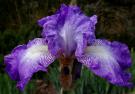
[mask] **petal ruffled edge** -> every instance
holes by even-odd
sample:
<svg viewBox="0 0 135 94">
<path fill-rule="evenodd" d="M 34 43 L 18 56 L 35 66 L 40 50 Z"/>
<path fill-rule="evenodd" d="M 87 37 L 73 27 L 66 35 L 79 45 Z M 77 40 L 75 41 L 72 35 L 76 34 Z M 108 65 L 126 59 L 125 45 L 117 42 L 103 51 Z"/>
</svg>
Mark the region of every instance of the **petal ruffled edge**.
<svg viewBox="0 0 135 94">
<path fill-rule="evenodd" d="M 69 54 L 74 53 L 74 52 L 71 51 L 75 51 L 75 54 L 77 56 L 81 55 L 82 54 L 84 49 L 87 45 L 87 44 L 91 44 L 91 43 L 95 38 L 95 26 L 97 22 L 97 17 L 98 16 L 94 15 L 90 17 L 84 16 L 86 15 L 82 13 L 79 7 L 70 5 L 68 6 L 64 4 L 62 4 L 60 8 L 56 13 L 56 14 L 42 18 L 43 19 L 38 20 L 38 24 L 42 27 L 43 27 L 42 36 L 48 41 L 48 45 L 49 49 L 53 55 L 57 55 L 59 51 L 61 51 L 65 54 Z M 69 30 L 66 30 L 71 28 L 69 27 L 73 27 L 70 31 L 72 32 L 66 32 Z M 65 39 L 65 35 L 66 33 L 66 37 Z M 68 35 L 69 33 L 69 37 Z M 65 41 L 66 39 L 66 43 Z M 70 36 L 71 35 L 73 36 Z M 69 50 L 70 49 L 72 50 Z"/>
<path fill-rule="evenodd" d="M 46 71 L 46 69 L 49 65 L 50 64 L 55 60 L 55 56 L 51 55 L 49 51 L 48 50 L 45 40 L 41 38 L 37 38 L 31 41 L 26 45 L 22 45 L 18 46 L 14 49 L 13 50 L 10 54 L 4 57 L 4 61 L 6 65 L 6 70 L 9 75 L 12 79 L 17 81 L 17 87 L 21 90 L 23 90 L 25 86 L 31 78 L 34 73 L 38 71 Z"/>
<path fill-rule="evenodd" d="M 107 80 L 111 83 L 117 85 L 121 86 L 125 86 L 130 87 L 134 85 L 129 81 L 131 78 L 131 74 L 124 70 L 130 66 L 131 66 L 131 59 L 129 51 L 127 46 L 124 44 L 117 42 L 110 42 L 106 40 L 102 40 L 98 39 L 99 40 L 95 40 L 95 41 L 92 45 L 87 47 L 83 56 L 79 57 L 77 57 L 78 61 L 85 65 L 87 67 L 94 73 L 99 76 L 106 79 Z M 124 69 L 123 67 L 124 64 Z M 125 60 L 122 60 L 123 59 Z"/>
</svg>

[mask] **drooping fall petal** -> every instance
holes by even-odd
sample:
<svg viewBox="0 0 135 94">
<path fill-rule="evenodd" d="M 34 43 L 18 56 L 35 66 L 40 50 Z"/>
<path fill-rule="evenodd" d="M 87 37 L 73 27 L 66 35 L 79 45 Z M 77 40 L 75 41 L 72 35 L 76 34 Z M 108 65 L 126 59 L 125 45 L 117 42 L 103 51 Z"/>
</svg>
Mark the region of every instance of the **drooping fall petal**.
<svg viewBox="0 0 135 94">
<path fill-rule="evenodd" d="M 102 40 L 98 39 L 99 40 L 95 40 L 95 41 L 92 45 L 87 47 L 83 56 L 79 57 L 78 56 L 78 61 L 85 65 L 87 67 L 93 72 L 97 75 L 106 79 L 111 83 L 114 84 L 121 86 L 132 86 L 132 83 L 130 82 L 129 81 L 131 77 L 130 73 L 129 73 L 124 70 L 131 66 L 131 59 L 129 51 L 127 46 L 126 45 L 115 41 L 116 42 L 110 42 L 106 40 Z"/>
<path fill-rule="evenodd" d="M 5 56 L 4 61 L 6 65 L 6 70 L 9 75 L 12 79 L 17 81 L 18 83 L 17 82 L 17 87 L 21 89 L 22 90 L 23 90 L 25 86 L 28 82 L 32 76 L 33 74 L 34 73 L 38 71 L 46 71 L 46 69 L 50 63 L 51 64 L 55 59 L 55 57 L 51 55 L 49 51 L 48 50 L 45 40 L 41 38 L 37 38 L 31 41 L 26 45 L 20 45 L 13 49 L 13 50 L 10 55 Z"/>
</svg>

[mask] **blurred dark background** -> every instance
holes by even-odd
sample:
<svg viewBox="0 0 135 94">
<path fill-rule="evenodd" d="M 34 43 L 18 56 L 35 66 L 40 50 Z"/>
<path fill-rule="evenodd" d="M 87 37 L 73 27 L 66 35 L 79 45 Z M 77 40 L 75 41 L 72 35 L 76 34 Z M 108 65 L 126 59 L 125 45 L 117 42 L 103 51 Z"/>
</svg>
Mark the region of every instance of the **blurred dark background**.
<svg viewBox="0 0 135 94">
<path fill-rule="evenodd" d="M 72 1 L 68 0 L 0 0 L 0 76 L 0 81 L 2 84 L 0 83 L 0 94 L 16 94 L 12 92 L 17 92 L 17 94 L 20 94 L 20 92 L 16 90 L 15 86 L 15 82 L 11 81 L 5 73 L 4 70 L 3 57 L 10 52 L 13 48 L 19 44 L 23 44 L 36 37 L 41 37 L 40 35 L 41 29 L 37 24 L 37 20 L 45 16 L 52 15 L 59 8 L 61 4 L 68 4 Z M 76 0 L 77 5 L 81 8 L 84 13 L 89 16 L 96 14 L 98 15 L 98 23 L 96 26 L 96 34 L 97 38 L 105 38 L 112 41 L 115 40 L 122 42 L 128 45 L 133 59 L 133 63 L 135 63 L 135 50 L 134 52 L 135 46 L 135 0 Z M 94 76 L 94 81 L 96 80 L 97 81 L 93 84 L 98 86 L 92 87 L 92 85 L 88 82 L 82 85 L 82 82 L 80 86 L 80 88 L 83 90 L 82 93 L 74 93 L 77 94 L 129 94 L 135 94 L 135 93 L 133 89 L 129 89 L 114 87 L 112 85 L 108 84 L 105 82 L 100 85 L 97 85 L 103 80 L 101 79 L 89 73 L 88 72 L 89 76 L 84 75 L 85 77 L 80 78 L 80 80 L 85 79 L 89 81 L 93 81 L 93 80 L 88 80 L 87 76 L 92 78 Z M 31 94 L 31 89 L 33 88 L 33 83 L 31 83 L 32 85 L 28 85 L 28 87 L 24 93 L 25 94 Z M 133 76 L 135 73 L 135 65 L 133 69 L 133 66 L 131 69 Z M 94 89 L 89 90 L 87 86 Z M 3 89 L 7 86 L 8 90 Z M 87 69 L 84 69 L 85 73 L 87 72 Z M 52 73 L 53 78 L 55 74 Z M 54 82 L 54 78 L 52 79 L 53 81 L 51 82 Z M 51 69 L 55 71 L 57 70 L 53 69 Z M 128 93 L 130 92 L 134 92 L 134 93 Z M 100 92 L 100 88 L 102 89 Z M 109 91 L 104 91 L 107 90 Z M 108 93 L 103 93 L 106 92 Z"/>
</svg>

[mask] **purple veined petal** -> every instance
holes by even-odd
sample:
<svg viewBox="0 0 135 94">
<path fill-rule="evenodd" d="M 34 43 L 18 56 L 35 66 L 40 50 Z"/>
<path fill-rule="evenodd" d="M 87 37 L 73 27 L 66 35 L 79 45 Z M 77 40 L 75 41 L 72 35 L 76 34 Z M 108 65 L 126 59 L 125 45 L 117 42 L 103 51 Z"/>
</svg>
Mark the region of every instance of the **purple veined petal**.
<svg viewBox="0 0 135 94">
<path fill-rule="evenodd" d="M 98 39 L 99 40 L 95 40 L 95 41 L 92 45 L 87 47 L 85 51 L 85 54 L 80 57 L 77 57 L 78 61 L 85 65 L 87 67 L 94 73 L 99 76 L 106 79 L 107 80 L 111 83 L 114 84 L 121 86 L 128 86 L 128 87 L 132 86 L 132 83 L 130 82 L 129 81 L 132 75 L 124 70 L 129 67 L 131 64 L 131 59 L 129 51 L 127 46 L 124 44 L 117 42 L 110 42 L 106 40 L 102 40 Z"/>
<path fill-rule="evenodd" d="M 46 69 L 49 65 L 50 64 L 55 60 L 55 56 L 51 55 L 49 51 L 48 52 L 48 48 L 44 39 L 40 38 L 37 38 L 31 41 L 26 45 L 21 45 L 16 47 L 9 55 L 5 56 L 4 61 L 6 65 L 6 70 L 9 75 L 12 79 L 17 81 L 17 87 L 21 90 L 23 90 L 25 86 L 31 78 L 34 73 L 38 71 L 46 71 Z"/>
<path fill-rule="evenodd" d="M 20 45 L 16 47 L 12 50 L 11 54 L 5 56 L 4 58 L 4 62 L 6 65 L 6 72 L 8 73 L 12 80 L 19 80 L 20 78 L 19 77 L 18 68 L 17 70 L 18 65 L 17 61 L 18 62 L 17 56 L 18 58 L 19 53 L 21 53 L 26 49 L 26 45 Z"/>
<path fill-rule="evenodd" d="M 81 11 L 79 7 L 75 6 L 67 6 L 63 4 L 59 10 L 54 15 L 42 18 L 43 19 L 38 20 L 38 24 L 43 27 L 42 36 L 46 39 L 48 46 L 49 49 L 53 55 L 57 55 L 59 51 L 62 51 L 65 56 L 69 56 L 75 53 L 76 57 L 77 56 L 82 54 L 84 49 L 89 41 L 93 40 L 95 39 L 95 35 L 94 30 L 95 32 L 95 26 L 97 22 L 97 16 L 95 15 L 91 16 L 93 17 L 88 17 L 84 15 Z"/>
<path fill-rule="evenodd" d="M 126 69 L 130 67 L 131 67 L 132 63 L 130 62 L 132 62 L 131 59 L 130 51 L 129 51 L 127 46 L 124 44 L 122 44 L 118 42 L 114 41 L 111 45 L 114 55 L 115 53 L 115 58 L 117 58 L 117 60 L 119 63 L 122 69 Z"/>
</svg>

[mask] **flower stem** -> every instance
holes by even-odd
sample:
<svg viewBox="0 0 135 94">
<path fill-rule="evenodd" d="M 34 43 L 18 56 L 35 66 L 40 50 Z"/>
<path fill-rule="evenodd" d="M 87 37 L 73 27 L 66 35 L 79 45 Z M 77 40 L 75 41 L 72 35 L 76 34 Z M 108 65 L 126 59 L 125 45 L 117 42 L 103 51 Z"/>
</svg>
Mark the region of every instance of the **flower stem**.
<svg viewBox="0 0 135 94">
<path fill-rule="evenodd" d="M 77 0 L 71 0 L 70 3 L 70 5 L 77 5 Z"/>
<path fill-rule="evenodd" d="M 74 89 L 72 89 L 68 90 L 68 91 L 63 89 L 62 87 L 61 89 L 61 93 L 59 94 L 75 94 Z"/>
</svg>

